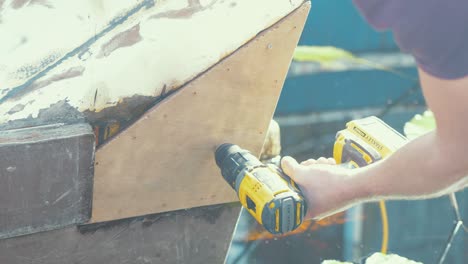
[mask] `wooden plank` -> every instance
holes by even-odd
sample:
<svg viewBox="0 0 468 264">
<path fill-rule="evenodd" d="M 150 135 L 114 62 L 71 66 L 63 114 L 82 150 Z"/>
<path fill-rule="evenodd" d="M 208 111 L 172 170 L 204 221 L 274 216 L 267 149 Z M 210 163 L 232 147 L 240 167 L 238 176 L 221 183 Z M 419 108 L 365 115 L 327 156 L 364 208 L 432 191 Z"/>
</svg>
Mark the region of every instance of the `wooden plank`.
<svg viewBox="0 0 468 264">
<path fill-rule="evenodd" d="M 235 142 L 256 153 L 260 152 L 264 138 L 284 81 L 293 51 L 301 34 L 311 3 L 306 2 L 282 20 L 256 37 L 231 55 L 154 107 L 137 122 L 97 151 L 95 169 L 95 186 L 92 217 L 93 222 L 129 217 L 139 215 L 228 202 L 236 200 L 233 190 L 224 182 L 215 164 L 213 154 L 216 146 L 224 142 Z"/>
<path fill-rule="evenodd" d="M 159 263 L 172 264 L 188 263 L 192 264 L 223 263 L 228 248 L 231 240 L 231 236 L 241 207 L 237 204 L 224 204 L 167 213 L 156 214 L 141 217 L 61 229 L 29 235 L 0 240 L 0 263 L 5 264 L 79 264 L 101 264 L 105 263 L 120 264 L 128 263 L 143 264 Z"/>
<path fill-rule="evenodd" d="M 89 124 L 78 123 L 67 125 L 61 124 L 0 131 L 0 239 L 15 236 L 44 231 L 87 222 L 91 214 L 94 153 L 95 149 L 93 132 Z"/>
</svg>

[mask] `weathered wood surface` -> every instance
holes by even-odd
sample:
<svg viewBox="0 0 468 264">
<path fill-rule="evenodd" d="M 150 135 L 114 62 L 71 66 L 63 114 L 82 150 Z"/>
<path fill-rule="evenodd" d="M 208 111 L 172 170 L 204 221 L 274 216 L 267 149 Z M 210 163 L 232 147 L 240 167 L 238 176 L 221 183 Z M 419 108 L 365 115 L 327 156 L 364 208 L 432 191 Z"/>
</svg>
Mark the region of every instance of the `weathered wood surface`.
<svg viewBox="0 0 468 264">
<path fill-rule="evenodd" d="M 94 195 L 92 221 L 97 222 L 146 214 L 228 202 L 236 200 L 234 192 L 224 181 L 215 164 L 213 154 L 217 145 L 226 142 L 234 142 L 252 151 L 259 154 L 285 78 L 294 48 L 295 48 L 310 8 L 311 3 L 307 2 L 282 20 L 256 37 L 231 55 L 161 102 L 147 113 L 137 122 L 99 149 L 96 155 Z"/>
<path fill-rule="evenodd" d="M 41 1 L 8 0 L 0 2 L 0 123 L 22 119 L 34 119 L 53 105 L 63 103 L 85 114 L 92 123 L 126 117 L 127 121 L 134 115 L 138 116 L 140 108 L 148 107 L 166 94 L 192 79 L 235 50 L 240 46 L 302 4 L 304 0 L 230 0 L 209 0 L 165 1 L 143 0 L 81 0 L 65 1 L 55 0 Z"/>
<path fill-rule="evenodd" d="M 223 263 L 239 213 L 240 204 L 227 204 L 145 216 L 136 218 L 68 228 L 7 239 L 0 240 L 0 263 L 5 264 L 79 264 L 102 264 L 106 263 L 115 264 L 189 264 Z"/>
<path fill-rule="evenodd" d="M 54 229 L 86 222 L 90 219 L 92 198 L 94 151 L 94 134 L 89 124 L 77 124 L 69 125 L 57 124 L 54 125 L 4 131 L 0 131 L 0 239 L 8 237 Z"/>
</svg>

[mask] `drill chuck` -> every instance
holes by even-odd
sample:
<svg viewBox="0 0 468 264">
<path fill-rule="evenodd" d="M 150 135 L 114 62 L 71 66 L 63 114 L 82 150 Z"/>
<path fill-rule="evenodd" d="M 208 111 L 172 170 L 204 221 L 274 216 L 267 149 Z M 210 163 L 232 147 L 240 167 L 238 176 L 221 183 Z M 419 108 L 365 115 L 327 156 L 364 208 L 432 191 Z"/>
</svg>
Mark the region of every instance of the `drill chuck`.
<svg viewBox="0 0 468 264">
<path fill-rule="evenodd" d="M 226 143 L 219 146 L 215 153 L 215 159 L 223 177 L 231 186 L 236 192 L 241 203 L 253 217 L 269 231 L 274 234 L 286 233 L 295 229 L 302 223 L 306 210 L 304 199 L 300 191 L 291 179 L 282 173 L 280 169 L 272 164 L 268 165 L 263 164 L 260 160 L 248 151 L 236 145 Z"/>
<path fill-rule="evenodd" d="M 235 182 L 237 177 L 240 172 L 250 167 L 251 168 L 260 166 L 264 165 L 259 160 L 248 151 L 243 149 L 236 145 L 227 143 L 224 143 L 218 147 L 215 153 L 215 157 L 216 163 L 221 170 L 221 173 L 224 178 L 231 186 L 231 187 L 235 188 Z"/>
</svg>

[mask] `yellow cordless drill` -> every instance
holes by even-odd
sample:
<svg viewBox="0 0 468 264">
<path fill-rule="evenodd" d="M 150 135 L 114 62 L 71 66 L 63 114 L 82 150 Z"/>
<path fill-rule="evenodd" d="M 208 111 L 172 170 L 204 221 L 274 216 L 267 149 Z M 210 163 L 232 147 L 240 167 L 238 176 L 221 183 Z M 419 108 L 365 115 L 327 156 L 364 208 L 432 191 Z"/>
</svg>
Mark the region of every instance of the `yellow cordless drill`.
<svg viewBox="0 0 468 264">
<path fill-rule="evenodd" d="M 270 164 L 264 164 L 248 151 L 236 145 L 225 143 L 218 147 L 215 153 L 216 162 L 224 178 L 236 192 L 243 207 L 247 209 L 252 216 L 272 234 L 282 234 L 296 229 L 302 222 L 307 209 L 305 205 L 304 198 L 299 190 L 292 180 L 283 173 L 276 165 Z"/>
<path fill-rule="evenodd" d="M 216 162 L 224 178 L 236 192 L 243 207 L 262 225 L 270 232 L 274 234 L 280 234 L 289 232 L 300 226 L 307 211 L 307 206 L 299 187 L 274 164 L 264 164 L 248 151 L 236 145 L 226 143 L 219 146 L 215 153 Z M 346 129 L 338 132 L 334 147 L 334 157 L 337 163 L 342 163 L 352 167 L 361 167 L 386 157 L 406 142 L 406 138 L 376 117 L 369 117 L 363 119 L 355 120 L 348 123 Z"/>
</svg>

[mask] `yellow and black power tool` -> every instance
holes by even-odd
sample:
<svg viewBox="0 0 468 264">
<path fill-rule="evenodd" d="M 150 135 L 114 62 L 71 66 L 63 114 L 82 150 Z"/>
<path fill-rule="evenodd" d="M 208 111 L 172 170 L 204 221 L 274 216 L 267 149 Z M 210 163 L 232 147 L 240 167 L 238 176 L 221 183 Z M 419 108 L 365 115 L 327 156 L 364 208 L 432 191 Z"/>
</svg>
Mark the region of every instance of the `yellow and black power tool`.
<svg viewBox="0 0 468 264">
<path fill-rule="evenodd" d="M 264 164 L 248 151 L 243 149 L 236 145 L 226 143 L 218 147 L 215 154 L 216 162 L 223 176 L 236 192 L 242 205 L 247 209 L 252 216 L 270 232 L 274 234 L 286 233 L 297 228 L 302 222 L 307 210 L 307 206 L 300 190 L 293 181 L 276 166 L 272 164 Z M 334 157 L 337 163 L 353 168 L 364 166 L 384 158 L 406 143 L 406 138 L 375 116 L 352 121 L 348 123 L 346 129 L 338 132 L 334 147 Z"/>
<path fill-rule="evenodd" d="M 307 210 L 304 199 L 300 191 L 291 179 L 284 174 L 276 165 L 270 164 L 264 164 L 248 151 L 236 145 L 226 143 L 219 146 L 215 153 L 216 162 L 224 178 L 236 192 L 243 207 L 267 230 L 273 234 L 280 234 L 289 232 L 297 228 L 302 222 Z"/>
<path fill-rule="evenodd" d="M 346 124 L 346 129 L 342 130 L 337 133 L 333 151 L 334 160 L 339 164 L 347 164 L 352 168 L 362 167 L 387 157 L 405 144 L 408 140 L 402 135 L 380 119 L 374 116 L 351 121 Z"/>
</svg>

